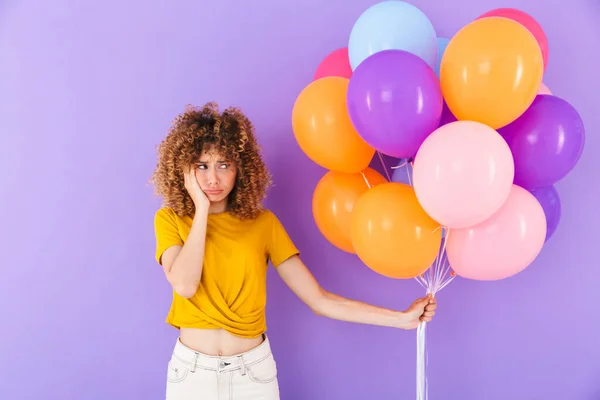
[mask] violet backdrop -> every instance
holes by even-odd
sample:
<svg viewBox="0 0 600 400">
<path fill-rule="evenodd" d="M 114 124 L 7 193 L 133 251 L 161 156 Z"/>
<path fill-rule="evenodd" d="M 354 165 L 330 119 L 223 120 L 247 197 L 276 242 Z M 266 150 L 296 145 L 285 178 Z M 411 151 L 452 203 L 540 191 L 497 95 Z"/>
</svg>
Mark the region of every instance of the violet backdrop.
<svg viewBox="0 0 600 400">
<path fill-rule="evenodd" d="M 168 285 L 154 259 L 153 214 L 160 203 L 147 183 L 156 161 L 156 147 L 176 115 L 189 103 L 201 104 L 210 100 L 240 106 L 254 122 L 276 184 L 266 204 L 281 218 L 319 282 L 334 293 L 392 308 L 404 308 L 423 291 L 415 281 L 395 281 L 376 275 L 352 256 L 335 249 L 319 233 L 311 216 L 311 193 L 324 170 L 309 161 L 297 146 L 291 130 L 291 110 L 297 94 L 310 81 L 319 62 L 332 50 L 346 45 L 353 22 L 374 0 L 236 1 L 115 1 L 4 1 L 0 5 L 0 164 L 2 262 L 0 269 L 0 398 L 9 400 L 54 399 L 164 399 L 166 364 L 178 332 L 163 323 L 172 297 Z M 533 265 L 509 280 L 484 283 L 457 279 L 439 294 L 439 313 L 428 329 L 430 398 L 441 400 L 591 400 L 600 398 L 600 331 L 598 241 L 600 186 L 598 171 L 600 116 L 599 110 L 600 4 L 597 0 L 560 1 L 556 0 L 471 0 L 458 2 L 414 1 L 431 19 L 439 35 L 448 37 L 482 13 L 497 7 L 518 7 L 533 15 L 547 31 L 551 52 L 544 82 L 579 111 L 587 129 L 586 149 L 577 167 L 557 185 L 562 201 L 562 222 Z M 415 386 L 415 333 L 339 322 L 314 316 L 270 270 L 268 280 L 268 333 L 278 362 L 282 399 L 412 399 Z"/>
</svg>

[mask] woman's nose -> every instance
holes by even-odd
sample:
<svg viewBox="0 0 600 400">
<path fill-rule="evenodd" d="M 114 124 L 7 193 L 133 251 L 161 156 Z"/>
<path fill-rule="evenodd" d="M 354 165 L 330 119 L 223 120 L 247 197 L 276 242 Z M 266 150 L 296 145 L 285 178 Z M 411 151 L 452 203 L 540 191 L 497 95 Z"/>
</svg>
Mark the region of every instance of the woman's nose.
<svg viewBox="0 0 600 400">
<path fill-rule="evenodd" d="M 218 183 L 218 178 L 215 169 L 212 169 L 208 171 L 208 183 L 210 184 L 214 184 Z"/>
</svg>

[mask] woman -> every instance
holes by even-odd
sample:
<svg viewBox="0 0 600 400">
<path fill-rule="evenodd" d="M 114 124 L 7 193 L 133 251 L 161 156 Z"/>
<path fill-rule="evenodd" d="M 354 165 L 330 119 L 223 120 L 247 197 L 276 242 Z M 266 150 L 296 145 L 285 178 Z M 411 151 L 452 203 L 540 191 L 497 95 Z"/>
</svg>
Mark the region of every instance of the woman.
<svg viewBox="0 0 600 400">
<path fill-rule="evenodd" d="M 421 321 L 431 321 L 437 306 L 432 298 L 418 299 L 404 312 L 390 310 L 339 297 L 321 288 L 299 257 L 299 252 L 276 216 L 260 206 L 270 182 L 269 174 L 261 156 L 251 123 L 239 110 L 230 108 L 220 113 L 216 104 L 209 103 L 201 108 L 189 108 L 175 120 L 168 135 L 159 147 L 159 162 L 152 178 L 158 194 L 164 198 L 164 207 L 157 211 L 155 218 L 156 257 L 175 293 L 166 322 L 181 330 L 167 369 L 167 399 L 236 399 L 279 399 L 276 365 L 265 332 L 266 274 L 269 260 L 284 281 L 316 314 L 340 320 L 406 329 L 416 328 Z"/>
</svg>

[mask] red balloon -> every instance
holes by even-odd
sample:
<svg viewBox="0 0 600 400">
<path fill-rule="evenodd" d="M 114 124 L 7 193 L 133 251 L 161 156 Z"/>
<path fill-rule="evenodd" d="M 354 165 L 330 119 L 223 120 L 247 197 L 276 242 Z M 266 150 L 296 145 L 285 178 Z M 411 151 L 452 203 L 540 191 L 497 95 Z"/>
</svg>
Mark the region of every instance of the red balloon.
<svg viewBox="0 0 600 400">
<path fill-rule="evenodd" d="M 549 48 L 548 47 L 548 41 L 544 31 L 539 23 L 530 15 L 520 10 L 512 8 L 498 8 L 485 13 L 476 19 L 479 19 L 489 17 L 502 17 L 514 20 L 522 25 L 532 33 L 538 43 L 542 53 L 544 69 L 545 70 L 547 65 Z"/>
<path fill-rule="evenodd" d="M 329 76 L 337 76 L 339 77 L 350 78 L 352 74 L 352 70 L 349 62 L 348 53 L 348 48 L 341 48 L 332 52 L 321 62 L 316 71 L 313 80 L 315 80 Z"/>
</svg>

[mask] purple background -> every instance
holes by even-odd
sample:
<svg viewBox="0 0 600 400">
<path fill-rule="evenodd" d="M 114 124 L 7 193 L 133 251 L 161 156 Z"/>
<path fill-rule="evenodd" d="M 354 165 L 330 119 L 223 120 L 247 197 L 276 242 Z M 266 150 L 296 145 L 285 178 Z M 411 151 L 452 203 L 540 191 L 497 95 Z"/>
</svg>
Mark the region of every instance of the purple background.
<svg viewBox="0 0 600 400">
<path fill-rule="evenodd" d="M 20 1 L 0 4 L 0 166 L 2 263 L 0 269 L 0 399 L 164 399 L 166 364 L 178 332 L 164 324 L 172 293 L 154 260 L 153 214 L 159 204 L 147 182 L 155 163 L 155 149 L 175 115 L 188 103 L 201 104 L 209 100 L 241 106 L 255 123 L 276 183 L 267 204 L 278 214 L 303 252 L 304 259 L 324 287 L 338 294 L 393 308 L 403 308 L 423 291 L 415 281 L 393 281 L 374 274 L 354 257 L 333 248 L 318 232 L 311 215 L 311 192 L 325 171 L 308 160 L 297 146 L 289 125 L 295 97 L 310 80 L 320 60 L 332 50 L 345 45 L 353 22 L 372 1 L 313 0 L 297 1 L 116 1 Z M 557 186 L 564 204 L 561 224 L 535 263 L 518 276 L 499 282 L 455 281 L 439 294 L 439 314 L 428 330 L 430 399 L 452 400 L 583 400 L 600 399 L 599 290 L 598 244 L 600 175 L 591 168 L 598 168 L 600 119 L 598 96 L 600 5 L 597 0 L 481 1 L 422 1 L 415 1 L 432 20 L 440 36 L 448 36 L 486 10 L 504 6 L 519 7 L 535 16 L 546 30 L 551 48 L 545 82 L 553 92 L 571 102 L 581 114 L 589 136 L 579 165 Z M 268 330 L 278 362 L 283 399 L 414 399 L 416 333 L 343 323 L 314 316 L 271 271 L 269 275 Z"/>
</svg>

